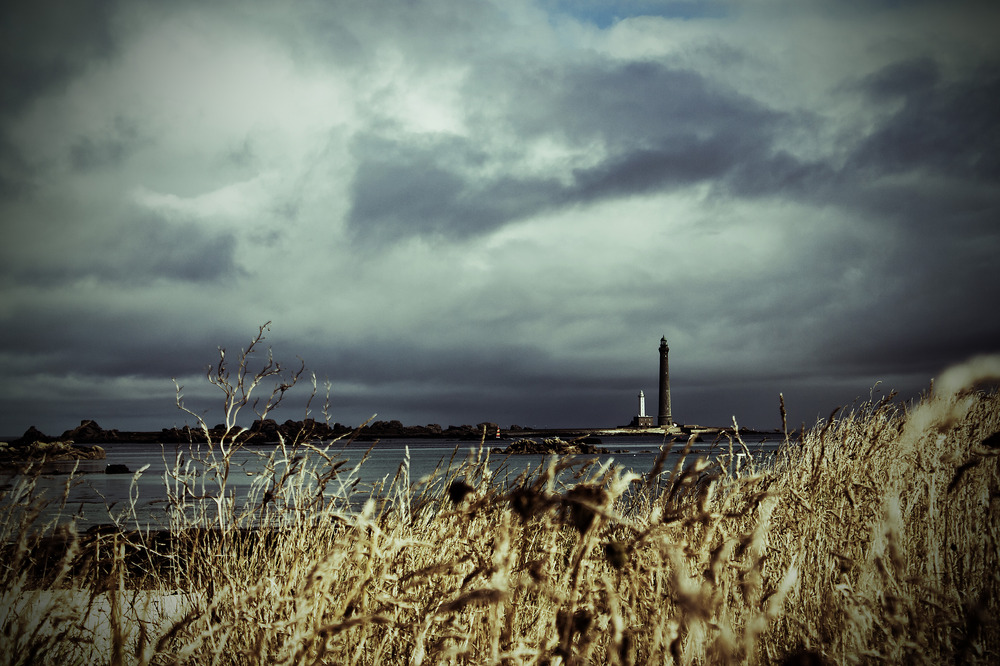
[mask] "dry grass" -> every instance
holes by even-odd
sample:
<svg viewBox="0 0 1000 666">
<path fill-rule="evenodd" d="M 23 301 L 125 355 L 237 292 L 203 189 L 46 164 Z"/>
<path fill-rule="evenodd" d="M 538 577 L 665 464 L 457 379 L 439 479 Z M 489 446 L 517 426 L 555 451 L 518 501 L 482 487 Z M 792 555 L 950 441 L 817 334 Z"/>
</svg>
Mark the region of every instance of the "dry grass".
<svg viewBox="0 0 1000 666">
<path fill-rule="evenodd" d="M 352 485 L 354 476 L 327 450 L 285 446 L 272 459 L 272 472 L 241 499 L 224 486 L 225 456 L 205 451 L 198 460 L 219 474 L 199 474 L 190 458 L 179 458 L 169 479 L 175 518 L 170 531 L 76 535 L 71 527 L 58 528 L 62 549 L 43 549 L 29 512 L 2 525 L 7 554 L 2 572 L 0 663 L 384 664 L 921 663 L 997 663 L 1000 659 L 1000 469 L 1000 395 L 975 389 L 973 376 L 906 409 L 887 401 L 861 405 L 788 442 L 769 465 L 734 456 L 744 448 L 738 440 L 720 462 L 692 461 L 639 478 L 608 468 L 559 463 L 505 488 L 491 479 L 483 460 L 472 460 L 417 484 L 411 483 L 405 463 L 394 482 L 367 494 Z M 29 505 L 30 495 L 14 490 L 7 497 Z M 353 491 L 354 509 L 343 499 Z"/>
</svg>

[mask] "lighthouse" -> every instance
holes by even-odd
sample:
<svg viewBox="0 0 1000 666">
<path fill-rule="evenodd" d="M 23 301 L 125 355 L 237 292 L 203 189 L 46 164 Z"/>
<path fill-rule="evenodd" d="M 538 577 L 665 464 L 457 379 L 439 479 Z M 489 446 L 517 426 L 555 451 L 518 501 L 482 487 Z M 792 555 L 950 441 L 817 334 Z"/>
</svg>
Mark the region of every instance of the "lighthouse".
<svg viewBox="0 0 1000 666">
<path fill-rule="evenodd" d="M 639 414 L 634 416 L 628 427 L 639 428 L 651 428 L 656 427 L 669 429 L 674 427 L 674 423 L 672 417 L 669 378 L 669 369 L 668 358 L 669 348 L 665 336 L 661 338 L 659 349 L 660 358 L 659 375 L 659 408 L 654 427 L 654 416 L 646 414 L 645 399 L 644 391 L 640 390 L 638 395 L 639 407 Z"/>
<path fill-rule="evenodd" d="M 649 428 L 653 427 L 653 417 L 646 414 L 645 405 L 645 398 L 644 393 L 641 389 L 638 395 L 639 405 L 639 411 L 638 415 L 634 416 L 629 426 L 629 427 L 642 428 Z"/>
<path fill-rule="evenodd" d="M 673 425 L 671 410 L 671 403 L 669 377 L 669 368 L 668 359 L 669 347 L 664 335 L 661 339 L 659 348 L 660 358 L 659 395 L 659 408 L 657 420 L 657 425 L 663 427 L 669 427 Z"/>
</svg>

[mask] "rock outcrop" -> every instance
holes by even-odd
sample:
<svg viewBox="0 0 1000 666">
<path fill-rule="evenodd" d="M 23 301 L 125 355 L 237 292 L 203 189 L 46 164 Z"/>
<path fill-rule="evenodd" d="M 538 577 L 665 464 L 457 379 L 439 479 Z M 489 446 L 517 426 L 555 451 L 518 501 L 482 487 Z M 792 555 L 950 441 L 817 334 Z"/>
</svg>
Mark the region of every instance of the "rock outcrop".
<svg viewBox="0 0 1000 666">
<path fill-rule="evenodd" d="M 118 439 L 118 431 L 114 430 L 104 430 L 93 420 L 86 419 L 81 421 L 80 425 L 73 429 L 65 431 L 59 439 L 64 440 L 71 440 L 77 442 L 94 442 L 98 441 L 103 442 L 114 441 Z"/>
<path fill-rule="evenodd" d="M 23 438 L 15 443 L 9 443 L 0 442 L 0 464 L 15 466 L 35 462 L 50 462 L 72 460 L 99 460 L 106 458 L 106 452 L 102 447 L 78 444 L 70 440 L 62 441 L 44 441 L 24 442 Z"/>
<path fill-rule="evenodd" d="M 543 439 L 539 441 L 528 439 L 520 439 L 503 448 L 497 447 L 492 449 L 492 452 L 504 455 L 580 455 L 609 454 L 609 450 L 596 445 L 601 443 L 597 437 L 585 437 L 567 442 L 557 437 Z"/>
<path fill-rule="evenodd" d="M 446 428 L 442 428 L 439 424 L 429 424 L 425 426 L 405 426 L 398 420 L 391 421 L 375 421 L 362 428 L 358 432 L 357 439 L 364 441 L 389 438 L 437 438 L 467 440 L 479 440 L 483 438 L 485 430 L 487 440 L 495 439 L 498 428 L 497 423 L 485 422 L 474 425 L 450 425 Z"/>
</svg>

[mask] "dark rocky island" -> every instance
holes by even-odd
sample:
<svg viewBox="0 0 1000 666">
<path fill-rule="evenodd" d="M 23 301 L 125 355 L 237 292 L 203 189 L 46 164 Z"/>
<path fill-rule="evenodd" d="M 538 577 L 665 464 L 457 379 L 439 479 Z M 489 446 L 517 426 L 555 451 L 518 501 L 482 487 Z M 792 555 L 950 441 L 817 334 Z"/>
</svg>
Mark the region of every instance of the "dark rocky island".
<svg viewBox="0 0 1000 666">
<path fill-rule="evenodd" d="M 609 454 L 609 450 L 599 446 L 601 440 L 595 437 L 582 437 L 568 442 L 556 437 L 539 440 L 521 439 L 513 442 L 507 447 L 494 447 L 491 452 L 506 455 L 569 455 L 592 454 Z"/>
</svg>

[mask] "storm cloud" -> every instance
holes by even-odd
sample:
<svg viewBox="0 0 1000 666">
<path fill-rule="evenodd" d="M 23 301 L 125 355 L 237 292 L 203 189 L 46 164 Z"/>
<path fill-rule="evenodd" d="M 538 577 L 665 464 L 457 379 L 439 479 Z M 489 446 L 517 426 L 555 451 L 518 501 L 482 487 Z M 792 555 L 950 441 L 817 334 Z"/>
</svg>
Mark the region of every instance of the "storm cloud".
<svg viewBox="0 0 1000 666">
<path fill-rule="evenodd" d="M 219 397 L 201 374 L 222 347 L 237 352 L 267 320 L 275 356 L 329 381 L 332 420 L 358 424 L 373 414 L 410 423 L 614 426 L 631 420 L 638 390 L 655 391 L 659 336 L 670 339 L 675 418 L 685 423 L 778 426 L 777 394 L 784 393 L 793 423 L 813 421 L 876 390 L 913 398 L 948 365 L 1000 347 L 1000 262 L 1000 50 L 991 29 L 1000 13 L 991 3 L 685 2 L 434 1 L 417 3 L 45 3 L 4 10 L 0 38 L 0 286 L 2 435 L 18 435 L 31 424 L 54 434 L 92 417 L 106 427 L 156 429 L 185 421 L 174 405 L 174 377 L 183 385 L 187 403 L 216 419 Z"/>
</svg>

